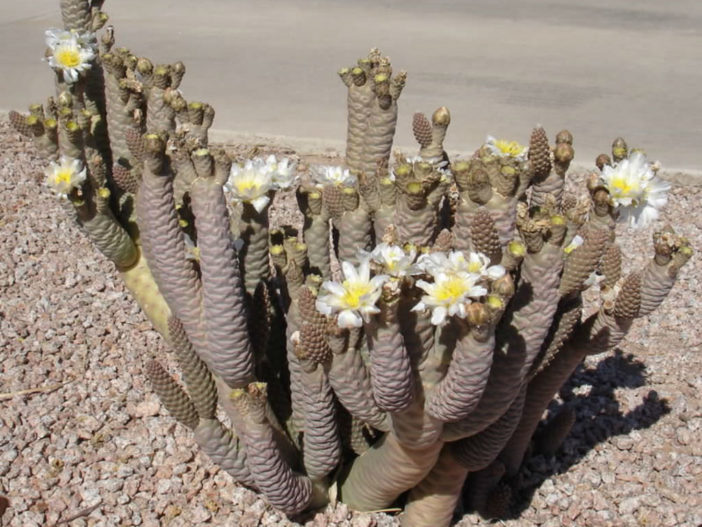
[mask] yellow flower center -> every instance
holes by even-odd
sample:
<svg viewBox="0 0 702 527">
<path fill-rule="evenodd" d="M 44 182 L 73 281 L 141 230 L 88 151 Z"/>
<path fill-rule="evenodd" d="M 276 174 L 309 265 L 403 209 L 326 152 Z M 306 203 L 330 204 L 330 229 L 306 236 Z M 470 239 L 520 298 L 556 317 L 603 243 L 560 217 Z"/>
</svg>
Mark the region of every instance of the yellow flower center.
<svg viewBox="0 0 702 527">
<path fill-rule="evenodd" d="M 630 178 L 621 177 L 617 177 L 612 180 L 610 184 L 611 188 L 615 190 L 615 195 L 623 197 L 629 197 L 630 194 L 637 194 L 640 190 L 638 182 L 634 181 Z"/>
<path fill-rule="evenodd" d="M 253 179 L 242 179 L 235 182 L 235 186 L 237 190 L 240 194 L 245 194 L 251 191 L 259 189 L 260 187 L 259 183 Z"/>
<path fill-rule="evenodd" d="M 469 262 L 468 267 L 469 272 L 474 273 L 481 273 L 483 267 L 480 261 L 474 261 L 470 262 Z"/>
<path fill-rule="evenodd" d="M 75 68 L 81 64 L 81 59 L 80 54 L 78 49 L 71 47 L 62 46 L 57 49 L 55 53 L 55 57 L 57 61 L 62 67 L 67 68 Z"/>
<path fill-rule="evenodd" d="M 494 145 L 502 154 L 507 155 L 514 157 L 519 156 L 524 150 L 526 148 L 515 141 L 508 141 L 500 139 L 495 141 Z"/>
<path fill-rule="evenodd" d="M 438 301 L 451 304 L 454 303 L 464 295 L 466 291 L 465 281 L 461 278 L 457 276 L 452 276 L 438 284 L 435 290 L 435 297 Z"/>
<path fill-rule="evenodd" d="M 354 282 L 344 281 L 342 285 L 344 289 L 344 294 L 342 299 L 346 306 L 351 309 L 356 309 L 360 307 L 362 297 L 371 292 L 372 288 L 370 283 Z"/>
<path fill-rule="evenodd" d="M 59 169 L 54 175 L 54 181 L 57 185 L 61 183 L 70 184 L 73 176 L 73 171 L 68 169 Z"/>
</svg>

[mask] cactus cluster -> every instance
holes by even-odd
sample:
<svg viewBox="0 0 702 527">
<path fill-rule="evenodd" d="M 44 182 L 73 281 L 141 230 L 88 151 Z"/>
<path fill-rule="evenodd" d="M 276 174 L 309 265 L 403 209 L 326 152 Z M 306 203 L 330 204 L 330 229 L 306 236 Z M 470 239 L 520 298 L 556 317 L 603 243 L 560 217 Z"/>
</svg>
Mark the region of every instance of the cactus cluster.
<svg viewBox="0 0 702 527">
<path fill-rule="evenodd" d="M 618 217 L 635 224 L 650 221 L 664 202 L 666 186 L 656 176 L 657 167 L 617 139 L 611 157 L 601 156 L 582 196 L 566 195 L 563 182 L 574 154 L 572 134 L 562 130 L 551 145 L 543 128 L 534 128 L 528 146 L 490 138 L 469 159 L 451 160 L 442 146 L 451 118 L 442 106 L 430 118 L 416 113 L 411 126 L 420 148 L 416 157 L 391 156 L 399 98 L 406 80 L 378 50 L 338 73 L 347 89 L 348 123 L 345 165 L 298 170 L 292 162 L 271 157 L 237 161 L 207 142 L 215 111 L 205 103 L 186 101 L 178 88 L 185 71 L 182 63 L 158 65 L 115 45 L 111 26 L 96 36 L 107 20 L 96 0 L 61 0 L 64 29 L 47 31 L 47 60 L 55 73 L 56 92 L 45 105 L 32 105 L 27 115 L 11 112 L 14 128 L 31 137 L 49 164 L 46 179 L 98 249 L 113 262 L 148 317 L 170 345 L 181 370 L 184 387 L 155 360 L 146 365 L 153 387 L 172 416 L 192 430 L 198 446 L 237 481 L 262 493 L 271 505 L 290 515 L 323 506 L 333 495 L 357 510 L 386 509 L 407 492 L 403 526 L 448 526 L 467 479 L 466 506 L 487 515 L 500 514 L 510 505 L 510 479 L 517 473 L 544 409 L 585 356 L 609 351 L 621 341 L 634 320 L 657 308 L 673 285 L 677 272 L 693 253 L 688 243 L 667 226 L 653 236 L 654 257 L 644 269 L 624 275 L 614 229 Z M 304 219 L 302 228 L 269 225 L 270 202 L 279 191 L 294 191 Z M 582 292 L 590 287 L 599 290 L 599 307 L 584 313 Z M 541 438 L 554 451 L 574 420 L 566 417 L 554 437 Z"/>
</svg>

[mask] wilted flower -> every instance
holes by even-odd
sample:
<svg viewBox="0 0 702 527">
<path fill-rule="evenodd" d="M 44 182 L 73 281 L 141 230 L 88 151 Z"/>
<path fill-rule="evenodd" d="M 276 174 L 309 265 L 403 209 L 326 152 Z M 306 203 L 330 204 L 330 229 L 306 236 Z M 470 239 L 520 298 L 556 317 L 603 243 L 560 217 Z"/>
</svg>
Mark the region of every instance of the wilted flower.
<svg viewBox="0 0 702 527">
<path fill-rule="evenodd" d="M 601 175 L 603 183 L 609 193 L 614 206 L 620 213 L 620 219 L 628 222 L 632 227 L 645 226 L 658 217 L 658 209 L 664 206 L 667 201 L 667 192 L 670 188 L 669 184 L 663 181 L 656 176 L 643 153 L 637 151 L 632 153 L 630 157 L 621 161 L 613 166 L 604 166 Z"/>
<path fill-rule="evenodd" d="M 474 275 L 465 272 L 457 273 L 442 273 L 434 275 L 434 284 L 419 279 L 417 286 L 424 290 L 426 294 L 421 299 L 411 310 L 416 311 L 422 311 L 426 309 L 432 309 L 431 323 L 435 325 L 442 325 L 446 320 L 447 316 L 458 316 L 462 318 L 466 316 L 466 304 L 470 303 L 470 298 L 483 296 L 488 293 L 486 288 L 476 284 L 478 278 Z"/>
<path fill-rule="evenodd" d="M 357 269 L 350 263 L 345 261 L 341 264 L 344 277 L 343 282 L 327 281 L 323 283 L 321 289 L 327 293 L 319 295 L 316 301 L 316 307 L 318 311 L 328 316 L 338 312 L 338 325 L 343 328 L 360 327 L 364 320 L 368 321 L 370 315 L 378 313 L 380 309 L 375 305 L 381 294 L 383 285 L 388 279 L 388 275 L 380 275 L 370 278 L 370 265 L 368 260 L 363 260 Z"/>
<path fill-rule="evenodd" d="M 384 272 L 393 277 L 401 277 L 420 273 L 421 271 L 414 263 L 416 257 L 417 251 L 415 247 L 411 245 L 407 253 L 401 246 L 379 243 L 372 252 L 365 254 L 371 261 L 381 266 Z"/>
<path fill-rule="evenodd" d="M 493 155 L 500 157 L 507 157 L 522 161 L 526 160 L 528 148 L 515 141 L 509 141 L 501 139 L 497 139 L 491 136 L 487 136 L 485 145 Z"/>
<path fill-rule="evenodd" d="M 315 182 L 323 186 L 327 185 L 353 187 L 356 183 L 356 178 L 350 171 L 339 166 L 319 166 L 315 168 L 313 175 Z"/>
<path fill-rule="evenodd" d="M 62 156 L 59 161 L 59 163 L 51 162 L 50 166 L 44 171 L 47 178 L 46 184 L 54 190 L 59 195 L 66 195 L 76 188 L 77 188 L 87 179 L 87 173 L 80 160 Z"/>
<path fill-rule="evenodd" d="M 45 32 L 46 44 L 51 49 L 51 54 L 48 59 L 50 66 L 58 70 L 62 70 L 64 81 L 68 83 L 74 83 L 78 80 L 79 74 L 85 71 L 91 67 L 91 61 L 95 58 L 94 39 L 90 34 L 80 35 L 73 31 L 66 31 L 58 29 L 50 29 Z"/>
</svg>

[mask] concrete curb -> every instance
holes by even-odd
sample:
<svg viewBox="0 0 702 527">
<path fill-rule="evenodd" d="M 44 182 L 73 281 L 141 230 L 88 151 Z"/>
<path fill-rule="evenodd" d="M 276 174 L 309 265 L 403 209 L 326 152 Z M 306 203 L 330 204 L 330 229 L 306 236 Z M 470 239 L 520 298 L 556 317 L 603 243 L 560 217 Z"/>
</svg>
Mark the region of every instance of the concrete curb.
<svg viewBox="0 0 702 527">
<path fill-rule="evenodd" d="M 345 148 L 345 141 L 320 138 L 295 137 L 271 135 L 226 130 L 210 129 L 210 137 L 214 142 L 225 143 L 262 144 L 269 144 L 273 143 L 287 147 L 302 155 L 321 154 L 332 154 L 343 155 Z M 702 170 L 679 168 L 670 168 L 664 167 L 659 171 L 659 175 L 666 180 L 681 186 L 702 186 Z M 582 162 L 575 161 L 570 165 L 574 169 L 580 171 L 592 170 L 595 165 Z M 473 155 L 474 150 L 452 150 L 448 152 L 451 158 L 458 157 L 467 157 Z M 394 149 L 404 152 L 413 153 L 417 150 L 417 145 L 394 145 Z"/>
<path fill-rule="evenodd" d="M 251 145 L 258 145 L 274 144 L 291 149 L 301 155 L 336 155 L 343 156 L 345 148 L 345 141 L 322 138 L 298 137 L 264 134 L 231 130 L 211 129 L 209 137 L 214 143 L 235 143 Z M 658 173 L 661 177 L 675 184 L 683 186 L 702 186 L 702 170 L 665 167 Z M 450 150 L 448 154 L 452 157 L 467 157 L 473 154 L 474 150 Z M 591 170 L 594 165 L 576 161 L 571 165 L 574 170 Z M 394 145 L 395 149 L 408 153 L 416 151 L 417 145 Z M 9 110 L 0 108 L 0 120 L 7 121 Z"/>
</svg>

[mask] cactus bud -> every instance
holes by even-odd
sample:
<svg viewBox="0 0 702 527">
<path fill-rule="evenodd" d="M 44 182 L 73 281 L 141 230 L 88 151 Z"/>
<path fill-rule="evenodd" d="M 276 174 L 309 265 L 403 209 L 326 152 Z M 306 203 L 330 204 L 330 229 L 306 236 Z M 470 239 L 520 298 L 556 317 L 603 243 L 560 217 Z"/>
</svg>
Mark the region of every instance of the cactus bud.
<svg viewBox="0 0 702 527">
<path fill-rule="evenodd" d="M 613 141 L 612 146 L 612 158 L 615 163 L 617 163 L 629 156 L 628 155 L 628 147 L 626 141 L 622 137 L 618 137 Z"/>
</svg>

